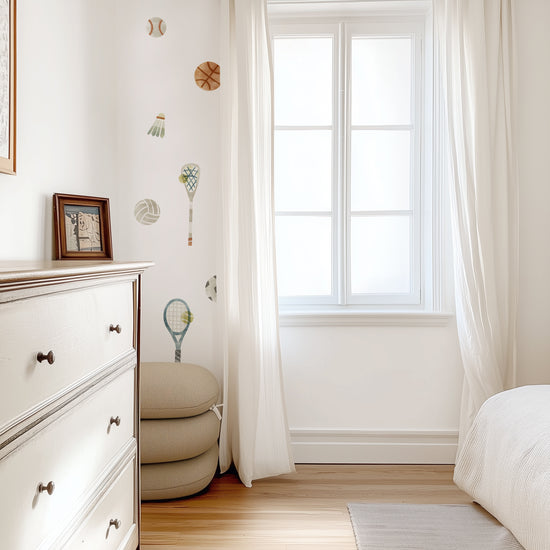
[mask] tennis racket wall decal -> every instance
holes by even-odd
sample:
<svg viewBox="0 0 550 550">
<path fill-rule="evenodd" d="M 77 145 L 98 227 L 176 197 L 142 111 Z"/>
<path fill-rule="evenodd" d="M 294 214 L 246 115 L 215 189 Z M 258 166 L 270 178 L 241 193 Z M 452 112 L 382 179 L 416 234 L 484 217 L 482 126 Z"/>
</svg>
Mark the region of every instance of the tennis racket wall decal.
<svg viewBox="0 0 550 550">
<path fill-rule="evenodd" d="M 193 320 L 193 315 L 190 310 L 188 305 L 183 299 L 172 299 L 166 304 L 164 311 L 164 323 L 175 344 L 175 362 L 181 362 L 181 347 L 182 341 L 188 329 L 190 324 Z"/>
<path fill-rule="evenodd" d="M 188 246 L 192 246 L 192 232 L 193 210 L 193 200 L 198 186 L 200 174 L 200 169 L 197 164 L 189 163 L 183 166 L 178 180 L 185 185 L 189 200 L 189 223 Z"/>
</svg>

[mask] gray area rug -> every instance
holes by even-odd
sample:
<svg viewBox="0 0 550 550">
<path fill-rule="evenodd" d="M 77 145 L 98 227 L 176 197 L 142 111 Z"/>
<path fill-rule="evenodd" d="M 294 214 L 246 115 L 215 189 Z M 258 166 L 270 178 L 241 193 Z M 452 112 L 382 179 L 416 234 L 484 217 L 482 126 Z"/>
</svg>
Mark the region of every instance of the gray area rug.
<svg viewBox="0 0 550 550">
<path fill-rule="evenodd" d="M 358 550 L 524 550 L 512 534 L 493 517 L 477 504 L 465 505 L 430 505 L 353 503 L 348 506 L 357 544 Z"/>
</svg>

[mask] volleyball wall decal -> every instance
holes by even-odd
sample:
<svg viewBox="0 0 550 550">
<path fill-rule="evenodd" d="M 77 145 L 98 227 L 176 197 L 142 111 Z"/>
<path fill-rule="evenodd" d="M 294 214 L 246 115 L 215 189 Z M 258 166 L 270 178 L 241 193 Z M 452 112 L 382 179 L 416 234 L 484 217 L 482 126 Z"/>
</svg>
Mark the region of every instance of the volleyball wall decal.
<svg viewBox="0 0 550 550">
<path fill-rule="evenodd" d="M 148 20 L 146 27 L 149 36 L 154 37 L 160 37 L 164 35 L 166 31 L 166 24 L 164 20 L 159 17 L 153 17 Z"/>
<path fill-rule="evenodd" d="M 150 199 L 143 199 L 137 203 L 134 210 L 134 214 L 138 222 L 144 225 L 150 225 L 154 223 L 159 219 L 160 215 L 160 207 L 154 200 Z"/>
<path fill-rule="evenodd" d="M 201 64 L 195 69 L 194 78 L 197 86 L 206 91 L 213 91 L 220 87 L 220 69 L 219 65 L 211 61 L 207 61 Z"/>
</svg>

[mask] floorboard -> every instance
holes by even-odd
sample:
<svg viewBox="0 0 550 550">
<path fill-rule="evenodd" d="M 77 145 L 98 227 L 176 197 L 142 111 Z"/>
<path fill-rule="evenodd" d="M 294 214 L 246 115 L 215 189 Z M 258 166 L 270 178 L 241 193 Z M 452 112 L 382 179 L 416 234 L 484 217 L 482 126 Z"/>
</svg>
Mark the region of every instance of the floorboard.
<svg viewBox="0 0 550 550">
<path fill-rule="evenodd" d="M 468 503 L 472 500 L 452 483 L 453 467 L 440 465 L 303 465 L 297 465 L 296 473 L 253 482 L 253 488 L 244 487 L 233 472 L 214 478 L 208 491 L 195 497 L 177 500 L 142 503 L 142 527 L 141 550 L 221 549 L 226 550 L 356 550 L 353 532 L 346 506 L 348 502 Z"/>
</svg>

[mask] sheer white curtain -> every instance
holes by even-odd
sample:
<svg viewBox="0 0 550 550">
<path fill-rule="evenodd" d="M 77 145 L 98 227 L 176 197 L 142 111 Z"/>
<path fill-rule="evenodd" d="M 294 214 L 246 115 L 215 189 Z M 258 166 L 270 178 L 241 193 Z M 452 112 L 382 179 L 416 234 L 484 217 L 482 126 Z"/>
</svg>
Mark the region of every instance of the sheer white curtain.
<svg viewBox="0 0 550 550">
<path fill-rule="evenodd" d="M 222 182 L 221 213 L 223 233 L 222 269 L 218 279 L 222 312 L 224 365 L 224 406 L 220 442 L 220 468 L 227 471 L 233 461 L 243 483 L 249 487 L 253 480 L 294 471 L 284 400 L 279 343 L 277 294 L 275 272 L 272 170 L 272 77 L 270 44 L 267 25 L 265 0 L 222 0 L 222 37 L 221 84 L 222 102 Z"/>
<path fill-rule="evenodd" d="M 514 87 L 513 0 L 434 0 L 435 15 L 449 134 L 452 180 L 452 215 L 455 270 L 455 287 L 458 330 L 465 375 L 460 426 L 459 447 L 478 409 L 487 398 L 515 384 L 517 288 L 518 284 L 517 191 L 516 166 L 513 141 Z"/>
</svg>

